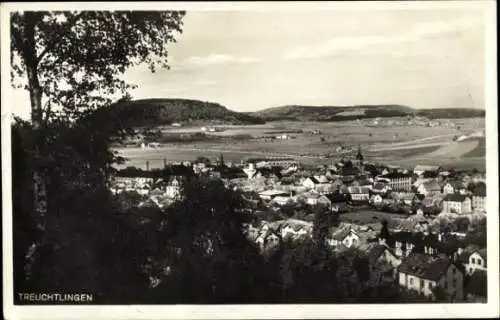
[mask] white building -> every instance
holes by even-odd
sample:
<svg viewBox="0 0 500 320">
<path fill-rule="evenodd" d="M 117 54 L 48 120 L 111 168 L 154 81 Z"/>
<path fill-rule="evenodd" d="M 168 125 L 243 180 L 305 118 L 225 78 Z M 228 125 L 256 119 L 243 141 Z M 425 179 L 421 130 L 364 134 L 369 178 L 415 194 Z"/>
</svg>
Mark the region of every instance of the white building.
<svg viewBox="0 0 500 320">
<path fill-rule="evenodd" d="M 462 301 L 464 297 L 463 289 L 464 285 L 464 274 L 461 268 L 448 258 L 444 257 L 434 257 L 422 254 L 413 253 L 402 262 L 398 268 L 398 281 L 400 286 L 420 293 L 428 297 L 435 298 L 435 288 L 439 286 L 446 295 L 449 301 Z"/>
<path fill-rule="evenodd" d="M 350 228 L 347 228 L 342 230 L 338 230 L 332 234 L 330 238 L 326 240 L 329 245 L 333 247 L 337 247 L 341 244 L 348 248 L 357 246 L 358 245 L 360 241 L 360 237 L 359 236 L 355 231 Z"/>
<path fill-rule="evenodd" d="M 459 194 L 447 194 L 443 199 L 443 212 L 448 213 L 457 213 L 459 214 L 464 213 L 468 213 L 472 212 L 472 203 L 471 198 L 465 195 Z"/>
<path fill-rule="evenodd" d="M 459 259 L 464 266 L 466 271 L 469 275 L 473 273 L 477 270 L 487 271 L 487 256 L 486 249 L 484 248 L 482 249 L 475 249 L 471 251 L 465 251 L 460 254 Z"/>
</svg>

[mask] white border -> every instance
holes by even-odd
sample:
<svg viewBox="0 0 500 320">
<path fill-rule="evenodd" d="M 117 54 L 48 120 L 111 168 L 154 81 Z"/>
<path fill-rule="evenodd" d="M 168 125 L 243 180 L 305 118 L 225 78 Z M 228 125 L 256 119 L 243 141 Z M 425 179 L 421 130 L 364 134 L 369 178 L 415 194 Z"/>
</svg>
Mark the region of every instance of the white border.
<svg viewBox="0 0 500 320">
<path fill-rule="evenodd" d="M 207 2 L 202 3 L 160 2 L 44 3 L 1 3 L 1 58 L 2 145 L 3 235 L 3 296 L 4 314 L 6 319 L 169 319 L 181 318 L 207 319 L 308 318 L 400 318 L 433 317 L 465 318 L 494 317 L 499 315 L 499 278 L 495 270 L 499 270 L 498 245 L 499 208 L 498 203 L 498 149 L 497 126 L 496 3 L 492 1 L 437 1 L 431 2 L 268 2 L 225 2 L 221 3 Z M 12 282 L 12 204 L 5 199 L 11 199 L 11 187 L 10 118 L 8 114 L 12 104 L 9 94 L 10 71 L 9 60 L 9 12 L 16 10 L 83 10 L 115 10 L 119 9 L 136 10 L 155 10 L 170 9 L 191 11 L 236 10 L 256 11 L 353 10 L 419 10 L 452 8 L 467 10 L 478 9 L 484 11 L 487 29 L 485 54 L 486 68 L 485 82 L 486 100 L 486 157 L 488 201 L 487 205 L 488 217 L 488 267 L 490 271 L 488 275 L 488 304 L 453 304 L 431 305 L 427 304 L 371 305 L 242 305 L 197 306 L 189 305 L 159 306 L 13 306 Z"/>
</svg>

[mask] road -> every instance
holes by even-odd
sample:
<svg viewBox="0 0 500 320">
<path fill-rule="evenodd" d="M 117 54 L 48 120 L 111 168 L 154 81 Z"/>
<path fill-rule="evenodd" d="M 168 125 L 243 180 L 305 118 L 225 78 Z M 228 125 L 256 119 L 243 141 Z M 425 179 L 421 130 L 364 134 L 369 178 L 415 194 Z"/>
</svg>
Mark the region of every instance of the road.
<svg viewBox="0 0 500 320">
<path fill-rule="evenodd" d="M 443 135 L 439 135 L 428 137 L 418 139 L 414 140 L 399 142 L 390 144 L 390 145 L 386 144 L 380 145 L 372 145 L 370 151 L 376 152 L 381 151 L 399 150 L 406 149 L 426 147 L 433 146 L 439 146 L 450 143 L 451 139 L 456 134 L 447 134 Z M 450 138 L 449 140 L 445 140 L 439 141 L 420 144 L 419 143 L 426 141 L 440 139 L 442 138 Z"/>
</svg>

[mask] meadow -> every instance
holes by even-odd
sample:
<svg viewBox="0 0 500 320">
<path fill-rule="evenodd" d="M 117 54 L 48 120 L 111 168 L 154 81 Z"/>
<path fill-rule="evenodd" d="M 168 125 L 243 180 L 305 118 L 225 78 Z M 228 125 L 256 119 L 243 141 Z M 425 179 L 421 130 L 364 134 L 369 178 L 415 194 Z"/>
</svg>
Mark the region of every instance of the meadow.
<svg viewBox="0 0 500 320">
<path fill-rule="evenodd" d="M 366 126 L 355 121 L 335 122 L 273 122 L 261 125 L 221 126 L 223 131 L 206 133 L 209 138 L 204 140 L 164 143 L 158 149 L 120 148 L 121 154 L 130 160 L 124 166 L 139 166 L 144 168 L 148 160 L 150 167 L 162 167 L 165 161 L 177 161 L 194 160 L 200 155 L 215 161 L 222 153 L 226 161 L 239 162 L 248 157 L 255 156 L 288 156 L 293 157 L 306 164 L 329 164 L 357 151 L 359 147 L 367 161 L 382 162 L 412 167 L 418 164 L 436 164 L 453 167 L 485 169 L 484 139 L 479 139 L 454 142 L 452 138 L 468 131 L 479 131 L 477 119 L 460 119 L 460 130 L 454 127 L 434 127 L 394 125 L 390 126 Z M 161 128 L 166 133 L 190 133 L 200 132 L 200 126 L 187 126 L 179 128 Z M 281 134 L 283 132 L 296 132 L 287 134 L 290 139 L 275 139 L 273 133 Z"/>
</svg>

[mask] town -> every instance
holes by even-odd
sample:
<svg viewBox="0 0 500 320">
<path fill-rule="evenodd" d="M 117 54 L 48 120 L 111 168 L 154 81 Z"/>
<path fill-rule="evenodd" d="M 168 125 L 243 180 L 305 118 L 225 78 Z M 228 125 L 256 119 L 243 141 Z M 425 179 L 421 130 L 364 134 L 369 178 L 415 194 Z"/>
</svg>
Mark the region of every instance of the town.
<svg viewBox="0 0 500 320">
<path fill-rule="evenodd" d="M 163 210 L 183 198 L 182 188 L 187 175 L 199 175 L 222 181 L 227 189 L 240 192 L 248 219 L 244 226 L 244 234 L 264 252 L 271 252 L 284 241 L 300 242 L 312 237 L 316 211 L 322 210 L 336 222 L 328 226 L 325 244 L 332 252 L 341 252 L 354 248 L 366 256 L 369 263 L 370 276 L 368 282 L 376 284 L 393 283 L 431 301 L 436 299 L 436 287 L 443 292 L 447 301 L 486 302 L 487 263 L 486 244 L 486 176 L 477 170 L 458 170 L 422 164 L 409 169 L 365 160 L 360 148 L 350 156 L 345 156 L 330 165 L 313 166 L 301 164 L 293 158 L 281 157 L 248 158 L 238 163 L 225 162 L 222 153 L 216 161 L 200 156 L 196 160 L 165 164 L 165 170 L 152 170 L 129 167 L 118 171 L 111 181 L 111 191 L 123 200 L 124 210 L 134 207 L 152 207 Z"/>
</svg>

